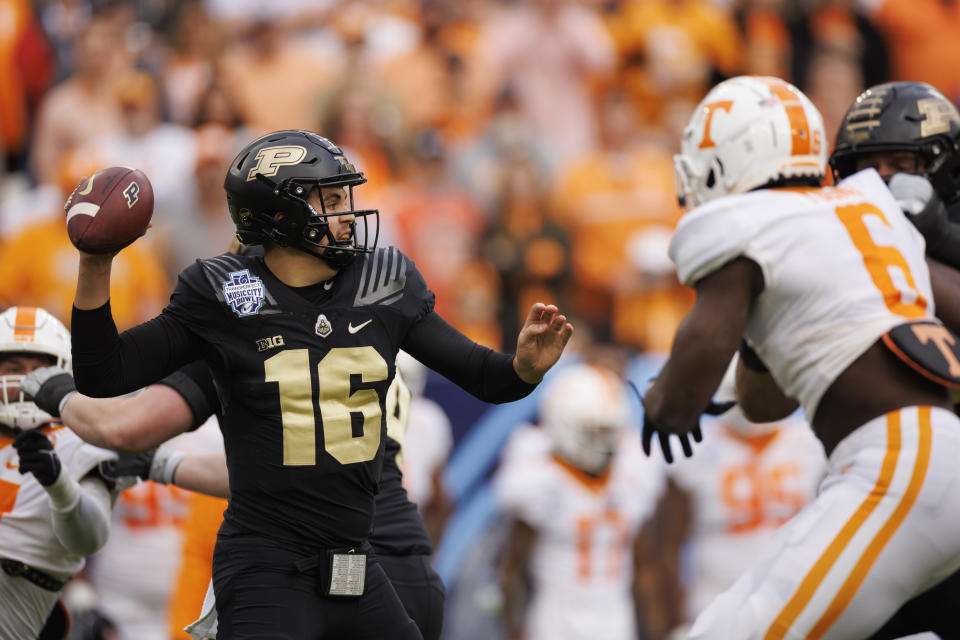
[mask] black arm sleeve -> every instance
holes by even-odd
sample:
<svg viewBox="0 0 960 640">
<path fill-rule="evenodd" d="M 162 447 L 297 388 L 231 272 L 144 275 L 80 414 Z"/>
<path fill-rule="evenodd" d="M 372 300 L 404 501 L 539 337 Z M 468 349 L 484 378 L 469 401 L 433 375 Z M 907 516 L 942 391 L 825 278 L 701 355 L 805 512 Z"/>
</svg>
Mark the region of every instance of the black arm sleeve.
<svg viewBox="0 0 960 640">
<path fill-rule="evenodd" d="M 477 398 L 487 402 L 500 403 L 515 401 L 528 395 L 537 385 L 524 382 L 513 369 L 513 355 L 494 351 L 470 340 L 436 313 L 431 311 L 415 324 L 408 333 L 402 345 L 403 349 L 426 366 L 438 372 Z"/>
<path fill-rule="evenodd" d="M 80 392 L 93 397 L 111 397 L 131 392 L 155 382 L 195 359 L 203 350 L 203 342 L 170 315 L 160 315 L 119 335 L 113 320 L 109 301 L 103 307 L 90 310 L 72 309 L 72 346 L 74 379 Z"/>
<path fill-rule="evenodd" d="M 209 417 L 218 411 L 220 405 L 213 379 L 208 367 L 204 361 L 195 361 L 160 380 L 159 384 L 167 385 L 181 395 L 191 410 L 194 420 L 190 430 L 194 430 L 204 423 Z"/>
<path fill-rule="evenodd" d="M 952 222 L 948 222 L 941 230 L 940 235 L 932 239 L 928 239 L 927 250 L 927 254 L 931 257 L 947 265 L 956 269 L 960 269 L 960 223 Z"/>
</svg>

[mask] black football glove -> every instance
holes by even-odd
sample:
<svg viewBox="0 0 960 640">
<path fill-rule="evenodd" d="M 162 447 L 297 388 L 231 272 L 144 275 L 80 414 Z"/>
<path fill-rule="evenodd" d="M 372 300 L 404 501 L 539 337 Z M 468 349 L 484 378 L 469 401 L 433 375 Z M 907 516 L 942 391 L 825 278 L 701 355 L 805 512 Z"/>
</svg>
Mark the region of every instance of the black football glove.
<svg viewBox="0 0 960 640">
<path fill-rule="evenodd" d="M 647 456 L 651 456 L 652 441 L 654 434 L 658 435 L 661 449 L 667 463 L 673 463 L 673 457 L 669 442 L 669 437 L 672 432 L 664 430 L 653 422 L 645 411 L 642 433 L 642 444 L 644 452 Z M 689 437 L 692 436 L 693 440 L 698 443 L 702 441 L 702 434 L 698 423 L 685 433 L 674 433 L 679 439 L 685 457 L 691 457 L 693 452 Z"/>
<path fill-rule="evenodd" d="M 25 377 L 20 386 L 21 391 L 30 396 L 39 408 L 54 417 L 59 417 L 61 405 L 65 398 L 77 391 L 72 375 L 64 369 L 54 366 L 35 369 Z"/>
<path fill-rule="evenodd" d="M 694 425 L 691 429 L 683 433 L 678 433 L 666 431 L 654 423 L 654 422 L 644 410 L 643 425 L 641 436 L 644 453 L 650 457 L 652 448 L 652 441 L 655 434 L 658 436 L 661 449 L 667 463 L 673 463 L 673 456 L 668 437 L 673 433 L 679 438 L 682 449 L 686 457 L 691 457 L 693 453 L 690 437 L 697 443 L 702 442 L 702 434 L 699 424 Z M 712 415 L 721 415 L 731 409 L 737 403 L 733 401 L 718 402 L 712 401 L 701 413 Z M 642 396 L 632 381 L 628 381 L 628 385 L 636 393 L 642 404 Z M 650 380 L 648 386 L 653 384 L 655 378 Z"/>
<path fill-rule="evenodd" d="M 31 472 L 41 485 L 50 486 L 55 482 L 61 473 L 62 465 L 49 439 L 38 429 L 30 429 L 19 434 L 13 442 L 13 447 L 17 450 L 19 458 L 19 470 L 21 474 Z"/>
<path fill-rule="evenodd" d="M 150 480 L 163 484 L 174 484 L 174 476 L 177 468 L 186 454 L 168 447 L 156 447 L 146 451 L 134 454 L 119 453 L 115 471 L 118 477 L 127 476 L 135 476 L 145 480 Z"/>
<path fill-rule="evenodd" d="M 154 447 L 146 451 L 134 454 L 128 453 L 119 453 L 116 463 L 115 473 L 117 477 L 126 476 L 135 476 L 145 480 L 150 479 L 150 470 L 158 448 Z"/>
</svg>

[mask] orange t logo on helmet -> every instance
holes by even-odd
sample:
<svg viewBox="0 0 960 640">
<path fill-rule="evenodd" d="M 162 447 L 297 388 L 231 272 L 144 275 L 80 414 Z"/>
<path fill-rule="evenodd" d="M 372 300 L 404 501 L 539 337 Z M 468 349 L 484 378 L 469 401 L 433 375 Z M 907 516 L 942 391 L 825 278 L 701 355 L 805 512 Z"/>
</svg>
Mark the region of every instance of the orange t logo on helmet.
<svg viewBox="0 0 960 640">
<path fill-rule="evenodd" d="M 710 130 L 713 116 L 717 109 L 722 109 L 728 113 L 733 105 L 733 100 L 724 100 L 705 104 L 703 108 L 706 110 L 706 115 L 703 139 L 699 146 L 700 149 L 709 148 L 716 146 L 710 135 Z"/>
</svg>

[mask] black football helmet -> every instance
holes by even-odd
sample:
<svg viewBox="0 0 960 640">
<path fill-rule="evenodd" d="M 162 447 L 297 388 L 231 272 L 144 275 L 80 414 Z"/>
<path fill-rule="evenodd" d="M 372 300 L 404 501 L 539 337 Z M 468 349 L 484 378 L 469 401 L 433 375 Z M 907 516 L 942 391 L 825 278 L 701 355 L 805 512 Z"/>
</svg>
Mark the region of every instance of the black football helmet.
<svg viewBox="0 0 960 640">
<path fill-rule="evenodd" d="M 925 82 L 887 82 L 870 88 L 859 96 L 847 112 L 840 127 L 829 163 L 837 180 L 847 177 L 856 171 L 856 161 L 859 156 L 879 152 L 909 151 L 923 156 L 926 166 L 924 174 L 931 182 L 942 200 L 948 205 L 960 199 L 960 114 L 954 104 L 935 88 Z"/>
<path fill-rule="evenodd" d="M 376 209 L 355 210 L 353 187 L 367 182 L 362 173 L 349 163 L 340 149 L 329 140 L 312 132 L 301 130 L 284 130 L 265 135 L 248 144 L 231 163 L 224 182 L 230 214 L 236 225 L 238 241 L 246 245 L 262 244 L 266 240 L 305 251 L 322 259 L 336 269 L 346 266 L 360 253 L 370 253 L 375 249 L 379 231 L 379 213 Z M 313 189 L 322 187 L 346 187 L 349 195 L 350 211 L 355 217 L 349 239 L 338 242 L 330 231 L 327 218 L 345 214 L 326 210 L 316 211 L 307 201 Z M 357 233 L 357 221 L 361 221 L 361 233 Z M 324 248 L 323 252 L 317 255 L 316 248 Z M 284 212 L 279 219 L 274 215 L 278 212 Z"/>
</svg>

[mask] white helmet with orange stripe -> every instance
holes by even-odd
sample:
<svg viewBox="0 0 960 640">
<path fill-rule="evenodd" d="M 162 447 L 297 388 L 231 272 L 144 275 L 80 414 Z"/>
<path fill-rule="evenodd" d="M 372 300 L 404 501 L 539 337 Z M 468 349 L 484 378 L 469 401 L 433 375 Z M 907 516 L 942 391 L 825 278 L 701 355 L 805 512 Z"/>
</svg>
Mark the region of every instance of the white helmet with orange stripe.
<svg viewBox="0 0 960 640">
<path fill-rule="evenodd" d="M 22 306 L 9 308 L 0 314 L 0 423 L 12 428 L 29 429 L 50 421 L 52 417 L 26 398 L 19 388 L 26 372 L 20 370 L 13 356 L 41 356 L 45 360 L 44 365 L 54 365 L 69 370 L 71 363 L 71 341 L 69 332 L 60 321 L 42 308 Z"/>
<path fill-rule="evenodd" d="M 630 419 L 629 397 L 625 385 L 616 374 L 604 368 L 583 364 L 575 364 L 560 370 L 544 390 L 539 405 L 540 423 L 552 440 L 557 454 L 571 464 L 587 473 L 598 475 L 606 469 L 615 454 L 622 434 Z"/>
<path fill-rule="evenodd" d="M 761 76 L 738 76 L 716 85 L 698 105 L 684 131 L 680 153 L 674 158 L 678 197 L 682 206 L 690 209 L 720 196 L 744 192 L 785 179 L 808 178 L 818 183 L 824 175 L 827 157 L 826 138 L 822 116 L 810 100 L 796 87 L 778 78 Z"/>
</svg>

